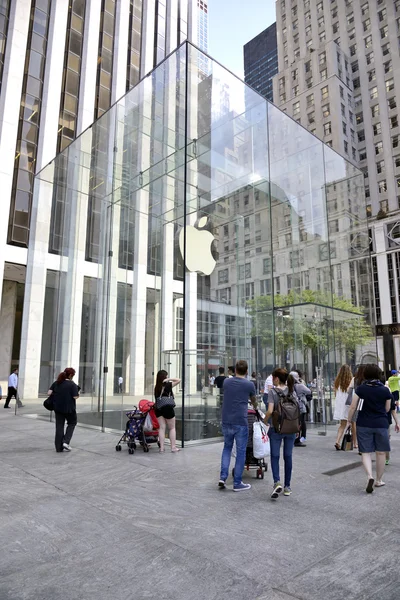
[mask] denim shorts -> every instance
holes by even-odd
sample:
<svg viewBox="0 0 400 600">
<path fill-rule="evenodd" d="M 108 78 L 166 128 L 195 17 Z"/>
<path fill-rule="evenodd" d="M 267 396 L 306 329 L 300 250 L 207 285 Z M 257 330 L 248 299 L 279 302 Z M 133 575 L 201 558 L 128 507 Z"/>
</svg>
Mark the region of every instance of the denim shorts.
<svg viewBox="0 0 400 600">
<path fill-rule="evenodd" d="M 360 453 L 386 452 L 390 452 L 389 432 L 387 428 L 375 428 L 361 427 L 357 426 L 357 437 Z"/>
</svg>

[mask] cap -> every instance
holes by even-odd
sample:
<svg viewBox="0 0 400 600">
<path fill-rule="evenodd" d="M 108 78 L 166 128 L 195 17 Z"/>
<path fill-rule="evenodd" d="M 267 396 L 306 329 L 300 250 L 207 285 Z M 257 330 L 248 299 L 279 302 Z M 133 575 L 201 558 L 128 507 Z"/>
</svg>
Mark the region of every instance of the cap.
<svg viewBox="0 0 400 600">
<path fill-rule="evenodd" d="M 393 375 L 394 375 L 398 372 L 396 370 L 392 370 L 391 373 Z"/>
</svg>

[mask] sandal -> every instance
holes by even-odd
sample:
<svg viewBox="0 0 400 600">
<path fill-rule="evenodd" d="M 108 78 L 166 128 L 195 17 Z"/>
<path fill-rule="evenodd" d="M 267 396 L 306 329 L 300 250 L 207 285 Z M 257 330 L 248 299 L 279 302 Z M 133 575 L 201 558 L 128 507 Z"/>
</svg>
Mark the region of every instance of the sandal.
<svg viewBox="0 0 400 600">
<path fill-rule="evenodd" d="M 374 488 L 374 479 L 369 477 L 366 489 L 367 494 L 368 493 L 372 493 Z"/>
<path fill-rule="evenodd" d="M 165 452 L 165 448 L 164 450 L 159 449 L 158 453 L 159 452 L 160 453 L 164 453 Z"/>
<path fill-rule="evenodd" d="M 375 487 L 381 487 L 385 486 L 385 482 L 381 481 L 380 482 L 376 482 L 375 485 Z"/>
<path fill-rule="evenodd" d="M 179 448 L 174 448 L 176 449 L 172 449 L 171 452 L 174 453 L 180 452 L 181 449 Z"/>
<path fill-rule="evenodd" d="M 337 443 L 335 443 L 335 445 L 334 445 L 336 450 L 339 451 L 341 450 L 341 446 Z"/>
</svg>

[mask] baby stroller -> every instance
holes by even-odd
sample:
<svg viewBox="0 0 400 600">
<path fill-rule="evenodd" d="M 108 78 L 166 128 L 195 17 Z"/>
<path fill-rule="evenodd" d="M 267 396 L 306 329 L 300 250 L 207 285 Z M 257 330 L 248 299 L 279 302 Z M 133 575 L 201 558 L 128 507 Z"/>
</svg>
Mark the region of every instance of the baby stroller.
<svg viewBox="0 0 400 600">
<path fill-rule="evenodd" d="M 149 400 L 142 399 L 139 403 L 138 407 L 135 406 L 133 410 L 126 413 L 128 419 L 125 430 L 116 446 L 116 451 L 122 451 L 121 443 L 127 443 L 129 454 L 133 454 L 137 446 L 135 440 L 137 440 L 142 447 L 144 452 L 149 452 L 149 444 L 157 443 L 159 447 L 158 434 L 159 424 L 155 412 L 155 403 Z M 145 430 L 145 421 L 148 416 L 154 429 L 150 430 Z"/>
<path fill-rule="evenodd" d="M 260 421 L 261 418 L 258 412 L 252 408 L 248 408 L 248 429 L 249 433 L 247 446 L 246 451 L 245 468 L 248 472 L 251 469 L 256 469 L 256 478 L 264 479 L 264 472 L 268 470 L 268 464 L 264 458 L 258 459 L 254 457 L 253 452 L 253 425 L 255 421 Z M 234 467 L 232 470 L 232 475 L 234 478 Z"/>
</svg>

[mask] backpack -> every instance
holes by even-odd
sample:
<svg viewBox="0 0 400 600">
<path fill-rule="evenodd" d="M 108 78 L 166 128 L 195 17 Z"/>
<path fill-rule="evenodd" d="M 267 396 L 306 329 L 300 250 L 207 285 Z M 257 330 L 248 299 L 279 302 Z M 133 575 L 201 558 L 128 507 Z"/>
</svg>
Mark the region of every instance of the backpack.
<svg viewBox="0 0 400 600">
<path fill-rule="evenodd" d="M 299 432 L 300 420 L 300 409 L 299 404 L 295 396 L 291 393 L 286 394 L 278 388 L 274 388 L 272 391 L 276 393 L 278 397 L 278 402 L 272 416 L 272 422 L 276 432 L 282 434 L 293 434 Z"/>
</svg>

